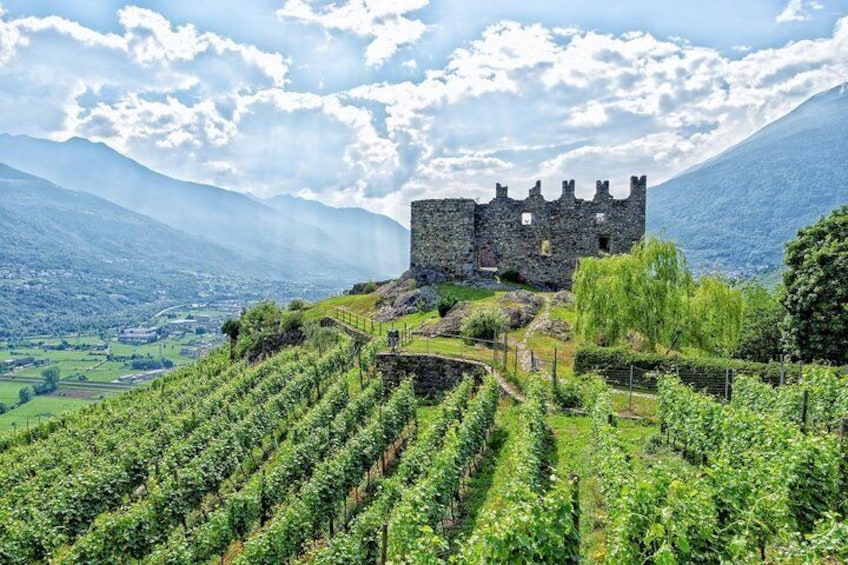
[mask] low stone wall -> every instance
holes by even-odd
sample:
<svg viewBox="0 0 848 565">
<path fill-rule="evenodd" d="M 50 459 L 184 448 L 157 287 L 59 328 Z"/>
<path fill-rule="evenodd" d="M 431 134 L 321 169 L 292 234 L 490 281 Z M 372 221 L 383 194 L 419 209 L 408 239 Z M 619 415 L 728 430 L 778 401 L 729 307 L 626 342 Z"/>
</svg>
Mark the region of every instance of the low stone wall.
<svg viewBox="0 0 848 565">
<path fill-rule="evenodd" d="M 377 355 L 375 362 L 375 368 L 381 374 L 388 388 L 392 388 L 408 377 L 412 377 L 414 389 L 418 397 L 435 398 L 440 397 L 443 392 L 452 388 L 461 380 L 464 374 L 470 374 L 480 383 L 484 376 L 489 373 L 489 367 L 482 363 L 430 354 L 404 354 L 382 353 Z"/>
</svg>

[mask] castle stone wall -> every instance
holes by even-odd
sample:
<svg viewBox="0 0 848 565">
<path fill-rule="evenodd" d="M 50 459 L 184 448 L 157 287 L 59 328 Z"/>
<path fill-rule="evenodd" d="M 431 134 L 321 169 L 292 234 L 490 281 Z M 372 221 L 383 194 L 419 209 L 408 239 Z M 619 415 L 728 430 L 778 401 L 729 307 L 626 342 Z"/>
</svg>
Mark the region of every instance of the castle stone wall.
<svg viewBox="0 0 848 565">
<path fill-rule="evenodd" d="M 477 205 L 473 200 L 463 199 L 417 201 L 412 204 L 412 242 L 411 267 L 431 267 L 453 278 L 465 278 L 478 273 L 501 273 L 514 267 L 529 283 L 555 288 L 569 288 L 579 257 L 627 252 L 645 233 L 646 177 L 631 177 L 630 195 L 625 199 L 615 199 L 609 194 L 609 181 L 598 181 L 593 200 L 576 199 L 574 195 L 574 181 L 563 182 L 561 195 L 556 200 L 546 201 L 541 194 L 541 185 L 538 181 L 524 200 L 509 198 L 507 187 L 497 184 L 495 198 L 487 204 Z"/>
<path fill-rule="evenodd" d="M 475 268 L 475 201 L 470 199 L 418 200 L 412 203 L 411 230 L 411 267 L 427 267 L 435 269 L 453 278 L 462 278 L 471 275 Z"/>
</svg>

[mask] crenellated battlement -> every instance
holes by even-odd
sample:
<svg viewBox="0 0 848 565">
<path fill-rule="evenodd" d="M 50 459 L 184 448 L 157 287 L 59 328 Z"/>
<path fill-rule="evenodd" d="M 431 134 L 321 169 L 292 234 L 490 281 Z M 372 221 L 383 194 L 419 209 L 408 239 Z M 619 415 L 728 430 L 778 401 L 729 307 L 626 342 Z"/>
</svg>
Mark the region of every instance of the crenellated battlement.
<svg viewBox="0 0 848 565">
<path fill-rule="evenodd" d="M 499 273 L 515 268 L 529 283 L 554 288 L 568 288 L 579 257 L 627 251 L 644 236 L 647 178 L 643 175 L 630 177 L 630 192 L 626 198 L 615 198 L 610 194 L 610 180 L 597 180 L 593 198 L 587 200 L 576 197 L 574 179 L 563 181 L 560 197 L 547 201 L 542 194 L 541 181 L 536 181 L 522 201 L 509 197 L 508 186 L 496 183 L 495 196 L 489 203 L 479 204 L 470 199 L 423 200 L 412 203 L 411 267 L 424 267 L 436 269 L 451 277 L 460 279 L 485 273 Z"/>
<path fill-rule="evenodd" d="M 632 198 L 644 198 L 647 188 L 647 177 L 643 174 L 641 177 L 635 176 L 631 176 L 630 181 L 630 193 L 626 198 L 617 200 L 628 200 Z M 610 184 L 609 180 L 597 180 L 595 191 L 592 201 L 599 199 L 613 198 L 610 193 Z M 571 179 L 562 181 L 562 191 L 559 199 L 569 199 L 584 200 L 576 198 L 575 187 L 575 180 Z M 536 182 L 529 190 L 527 198 L 543 198 L 541 181 L 537 180 Z M 509 199 L 508 186 L 496 183 L 495 199 Z"/>
</svg>

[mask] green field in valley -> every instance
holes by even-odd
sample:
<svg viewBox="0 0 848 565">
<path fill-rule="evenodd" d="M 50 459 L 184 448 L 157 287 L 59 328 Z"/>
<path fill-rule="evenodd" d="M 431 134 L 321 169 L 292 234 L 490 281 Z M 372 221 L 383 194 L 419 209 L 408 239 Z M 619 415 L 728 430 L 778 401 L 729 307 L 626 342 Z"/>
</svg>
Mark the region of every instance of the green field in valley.
<svg viewBox="0 0 848 565">
<path fill-rule="evenodd" d="M 25 430 L 27 425 L 34 426 L 38 424 L 40 419 L 53 417 L 69 411 L 78 409 L 98 400 L 99 396 L 92 398 L 78 398 L 50 395 L 36 396 L 27 403 L 0 415 L 0 433 L 12 430 Z M 5 386 L 0 388 L 0 392 L 5 391 Z M 14 397 L 17 401 L 17 390 Z M 6 385 L 10 383 L 0 383 L 0 385 Z M 16 385 L 18 390 L 21 385 Z"/>
</svg>

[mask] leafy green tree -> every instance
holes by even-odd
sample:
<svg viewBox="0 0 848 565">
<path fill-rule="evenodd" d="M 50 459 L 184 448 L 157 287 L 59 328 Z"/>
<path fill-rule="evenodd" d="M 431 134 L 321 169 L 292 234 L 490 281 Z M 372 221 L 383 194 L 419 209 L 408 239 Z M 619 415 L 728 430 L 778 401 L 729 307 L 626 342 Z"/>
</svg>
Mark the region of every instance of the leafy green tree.
<svg viewBox="0 0 848 565">
<path fill-rule="evenodd" d="M 657 344 L 675 345 L 687 333 L 691 318 L 689 310 L 689 297 L 695 286 L 684 256 L 673 243 L 652 238 L 635 245 L 631 253 L 598 258 L 581 258 L 574 280 L 575 305 L 578 313 L 577 330 L 584 338 L 609 345 L 620 343 L 630 329 L 644 336 L 649 349 L 653 350 Z"/>
<path fill-rule="evenodd" d="M 792 352 L 801 359 L 827 361 L 839 364 L 848 364 L 848 206 L 843 206 L 817 222 L 799 230 L 797 238 L 786 244 L 784 283 L 785 291 L 782 298 L 782 303 L 786 311 L 785 323 L 787 344 Z"/>
<path fill-rule="evenodd" d="M 60 368 L 53 366 L 55 367 L 49 367 L 43 370 L 41 374 L 45 384 L 50 391 L 55 390 L 58 386 L 60 378 Z"/>
<path fill-rule="evenodd" d="M 49 367 L 41 372 L 43 382 L 33 385 L 32 389 L 35 395 L 47 394 L 56 390 L 57 389 L 60 376 L 60 372 L 58 367 Z"/>
<path fill-rule="evenodd" d="M 745 305 L 742 322 L 742 332 L 735 357 L 758 362 L 767 362 L 779 359 L 782 352 L 781 339 L 781 324 L 784 312 L 776 295 L 759 283 L 750 282 L 742 286 L 741 290 Z"/>
<path fill-rule="evenodd" d="M 293 311 L 303 310 L 307 309 L 308 305 L 306 301 L 300 298 L 295 298 L 289 302 L 288 306 L 288 310 Z"/>
<path fill-rule="evenodd" d="M 0 403 L 0 415 L 1 415 L 8 411 L 8 408 L 5 403 L 1 402 Z"/>
<path fill-rule="evenodd" d="M 27 386 L 20 389 L 19 392 L 19 400 L 22 405 L 30 401 L 34 395 L 34 391 L 31 387 Z"/>
<path fill-rule="evenodd" d="M 271 301 L 264 301 L 243 313 L 239 325 L 239 335 L 236 347 L 236 356 L 246 358 L 252 361 L 265 358 L 277 352 L 285 345 L 293 345 L 301 342 L 303 338 L 303 311 L 288 311 Z"/>
<path fill-rule="evenodd" d="M 705 276 L 700 280 L 692 298 L 691 306 L 694 322 L 691 326 L 695 332 L 693 343 L 712 354 L 728 357 L 735 353 L 738 348 L 741 337 L 744 306 L 744 300 L 741 290 L 732 287 L 718 276 Z"/>
<path fill-rule="evenodd" d="M 240 324 L 239 320 L 229 318 L 222 324 L 221 332 L 229 337 L 230 341 L 230 358 L 233 359 L 235 358 L 236 345 L 240 334 Z"/>
<path fill-rule="evenodd" d="M 576 329 L 584 339 L 605 345 L 621 344 L 629 334 L 635 332 L 644 338 L 646 350 L 654 351 L 659 344 L 670 350 L 685 345 L 696 346 L 713 355 L 730 356 L 736 351 L 741 337 L 744 302 L 741 291 L 733 288 L 720 277 L 706 276 L 695 282 L 683 255 L 673 243 L 647 237 L 628 254 L 581 259 L 575 277 L 574 290 L 577 319 Z"/>
</svg>

